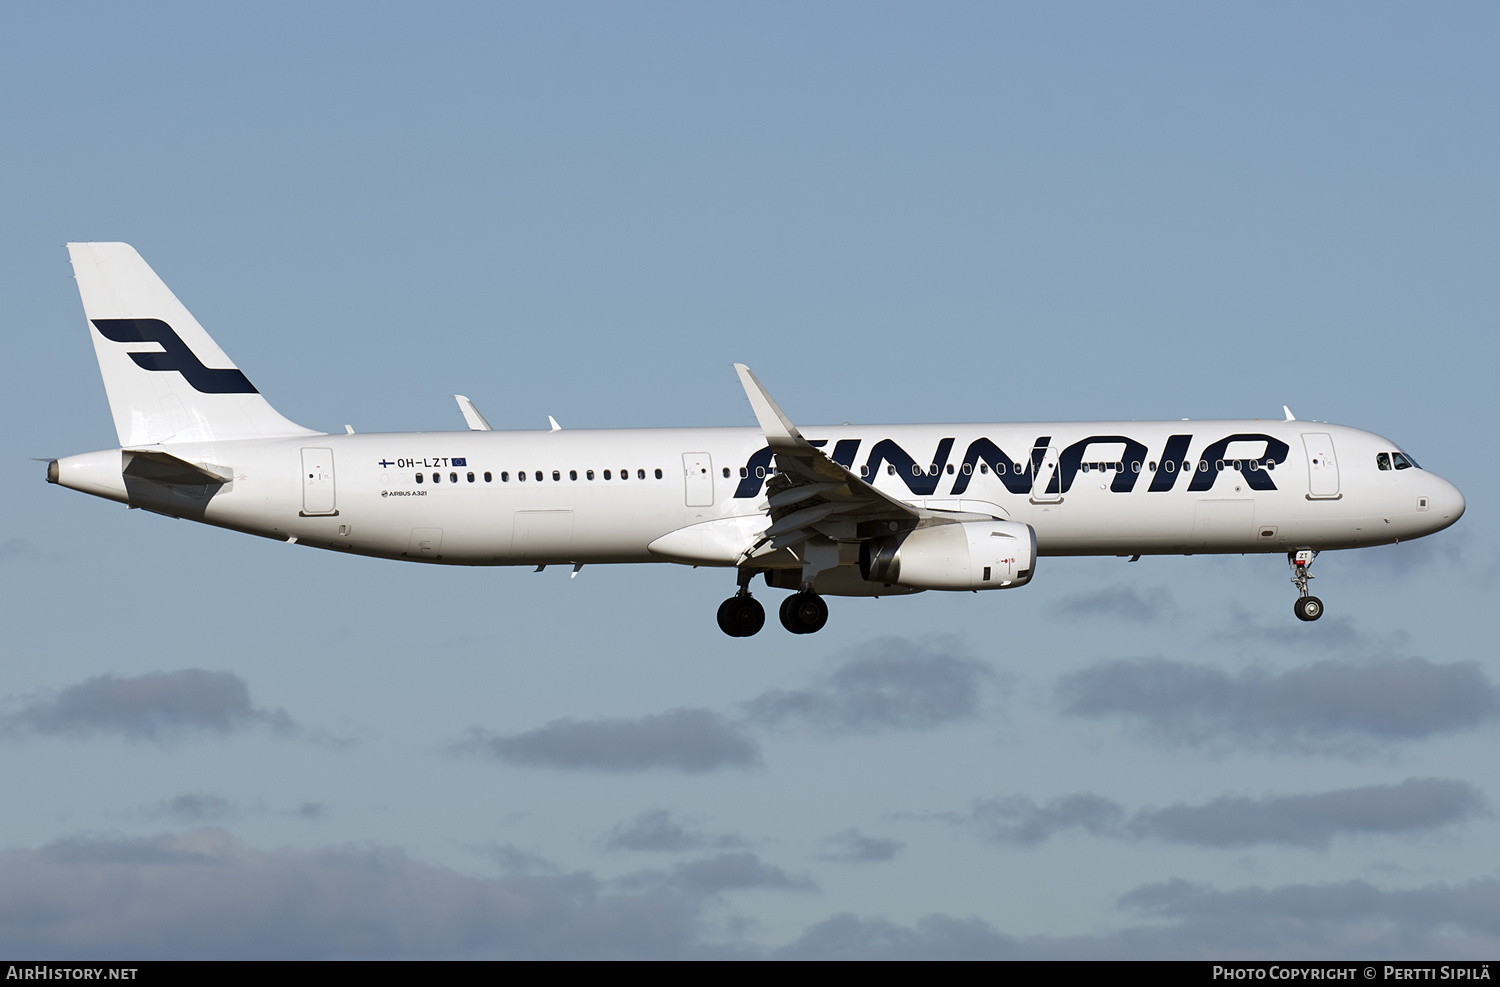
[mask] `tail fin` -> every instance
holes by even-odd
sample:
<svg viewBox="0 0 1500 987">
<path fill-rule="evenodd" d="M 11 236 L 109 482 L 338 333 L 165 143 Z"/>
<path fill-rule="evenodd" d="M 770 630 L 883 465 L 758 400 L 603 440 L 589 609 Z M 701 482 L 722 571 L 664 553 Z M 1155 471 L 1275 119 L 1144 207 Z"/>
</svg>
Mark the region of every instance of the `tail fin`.
<svg viewBox="0 0 1500 987">
<path fill-rule="evenodd" d="M 276 412 L 132 247 L 123 243 L 71 243 L 67 244 L 121 446 L 320 434 L 297 425 Z"/>
</svg>

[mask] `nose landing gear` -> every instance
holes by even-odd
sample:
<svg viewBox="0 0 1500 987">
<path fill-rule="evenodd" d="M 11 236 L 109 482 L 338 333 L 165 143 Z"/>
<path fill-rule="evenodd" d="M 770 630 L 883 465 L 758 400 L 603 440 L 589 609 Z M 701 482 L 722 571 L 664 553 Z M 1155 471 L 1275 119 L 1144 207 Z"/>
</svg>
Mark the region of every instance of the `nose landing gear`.
<svg viewBox="0 0 1500 987">
<path fill-rule="evenodd" d="M 1298 588 L 1299 597 L 1294 603 L 1294 613 L 1301 621 L 1315 621 L 1323 615 L 1324 608 L 1320 598 L 1309 594 L 1308 583 L 1314 577 L 1310 570 L 1313 559 L 1318 555 L 1316 550 L 1304 549 L 1288 553 L 1288 561 L 1293 573 L 1291 580 Z"/>
</svg>

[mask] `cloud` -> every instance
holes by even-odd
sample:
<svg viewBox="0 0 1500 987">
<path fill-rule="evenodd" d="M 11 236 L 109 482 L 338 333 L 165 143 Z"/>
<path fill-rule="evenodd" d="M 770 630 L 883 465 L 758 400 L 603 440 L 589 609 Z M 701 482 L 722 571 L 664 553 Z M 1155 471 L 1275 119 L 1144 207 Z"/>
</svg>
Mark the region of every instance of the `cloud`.
<svg viewBox="0 0 1500 987">
<path fill-rule="evenodd" d="M 1057 692 L 1067 715 L 1092 718 L 1121 717 L 1135 723 L 1145 734 L 1170 742 L 1193 745 L 1231 741 L 1260 747 L 1315 752 L 1362 753 L 1377 743 L 1418 739 L 1469 728 L 1494 719 L 1500 707 L 1500 694 L 1474 661 L 1439 664 L 1420 658 L 1391 658 L 1360 663 L 1328 660 L 1280 672 L 1255 667 L 1233 675 L 1205 666 L 1162 659 L 1109 660 L 1060 679 Z"/>
<path fill-rule="evenodd" d="M 235 804 L 220 796 L 208 793 L 187 793 L 157 804 L 154 814 L 160 816 L 168 816 L 186 823 L 200 823 L 228 819 L 240 814 L 240 810 Z"/>
<path fill-rule="evenodd" d="M 776 952 L 775 958 L 795 960 L 854 960 L 990 959 L 995 960 L 1027 958 L 1029 953 L 1022 941 L 999 932 L 978 918 L 956 919 L 946 915 L 928 915 L 909 928 L 881 918 L 865 919 L 845 912 L 810 927 L 796 940 Z"/>
<path fill-rule="evenodd" d="M 99 676 L 62 690 L 50 698 L 36 698 L 0 719 L 0 735 L 96 736 L 112 735 L 135 741 L 147 740 L 163 743 L 192 734 L 227 734 L 263 725 L 281 734 L 296 732 L 297 727 L 285 710 L 265 711 L 251 706 L 247 682 L 232 673 L 193 669 L 166 672 L 155 672 L 133 677 Z"/>
<path fill-rule="evenodd" d="M 607 849 L 618 850 L 677 852 L 707 848 L 727 849 L 743 846 L 745 842 L 743 838 L 731 834 L 711 835 L 677 820 L 666 809 L 654 809 L 642 812 L 629 822 L 615 825 L 606 836 L 604 843 Z"/>
<path fill-rule="evenodd" d="M 898 638 L 877 640 L 866 647 L 869 653 L 848 660 L 808 690 L 770 690 L 745 704 L 750 721 L 767 725 L 796 722 L 829 732 L 872 732 L 889 729 L 924 730 L 975 716 L 980 709 L 981 685 L 995 673 L 983 663 L 953 655 L 954 645 L 932 648 Z"/>
<path fill-rule="evenodd" d="M 747 889 L 813 891 L 814 884 L 746 853 L 724 854 L 611 883 L 547 865 L 498 876 L 475 876 L 414 860 L 398 849 L 368 845 L 263 851 L 245 846 L 220 829 L 141 838 L 75 837 L 37 848 L 0 850 L 0 950 L 15 955 L 66 955 L 77 959 L 690 958 L 1190 958 L 1224 959 L 1365 958 L 1372 955 L 1487 959 L 1500 950 L 1500 880 L 1491 877 L 1405 889 L 1379 888 L 1362 881 L 1222 890 L 1177 879 L 1139 887 L 1119 898 L 1119 907 L 1137 920 L 1114 932 L 1087 936 L 1012 936 L 977 918 L 930 915 L 910 925 L 841 913 L 812 925 L 779 950 L 744 942 L 739 920 L 722 921 L 724 892 Z"/>
<path fill-rule="evenodd" d="M 856 863 L 881 862 L 891 860 L 906 846 L 901 840 L 865 836 L 857 829 L 851 828 L 834 835 L 826 841 L 832 848 L 819 854 L 819 859 L 833 862 Z"/>
<path fill-rule="evenodd" d="M 1437 883 L 1410 889 L 1382 889 L 1363 881 L 1289 885 L 1271 888 L 1253 887 L 1224 891 L 1178 879 L 1137 888 L 1119 899 L 1122 907 L 1172 924 L 1167 944 L 1209 957 L 1231 951 L 1242 956 L 1351 956 L 1398 955 L 1408 957 L 1493 954 L 1500 943 L 1500 880 L 1487 876 L 1459 884 Z"/>
<path fill-rule="evenodd" d="M 681 708 L 636 719 L 556 720 L 532 731 L 511 735 L 495 735 L 476 728 L 459 748 L 518 765 L 561 769 L 623 772 L 656 769 L 703 772 L 725 767 L 751 767 L 760 765 L 759 745 L 721 715 L 710 710 Z"/>
<path fill-rule="evenodd" d="M 1500 879 L 1482 878 L 1459 884 L 1438 883 L 1411 889 L 1382 889 L 1361 881 L 1223 890 L 1179 880 L 1139 887 L 1119 899 L 1120 908 L 1148 921 L 1109 933 L 1077 936 L 1012 936 L 977 918 L 930 915 L 907 927 L 882 918 L 841 914 L 807 928 L 800 937 L 771 954 L 784 959 L 1138 959 L 1261 960 L 1346 959 L 1365 964 L 1370 956 L 1399 956 L 1404 959 L 1489 960 L 1500 947 Z"/>
<path fill-rule="evenodd" d="M 1117 803 L 1097 795 L 1087 794 L 1073 794 L 1054 799 L 1042 806 L 1023 796 L 977 801 L 969 816 L 958 818 L 976 828 L 984 838 L 995 842 L 1035 845 L 1065 830 L 1081 829 L 1093 835 L 1118 835 L 1125 816 L 1125 810 Z"/>
<path fill-rule="evenodd" d="M 1139 623 L 1151 623 L 1177 614 L 1177 608 L 1169 592 L 1164 587 L 1157 587 L 1143 593 L 1132 586 L 1119 585 L 1091 592 L 1068 595 L 1053 606 L 1054 611 L 1064 617 L 1082 618 L 1095 617 L 1111 617 Z"/>
<path fill-rule="evenodd" d="M 662 881 L 633 894 L 609 889 L 589 874 L 517 874 L 481 878 L 415 861 L 399 850 L 361 845 L 267 852 L 245 847 L 222 830 L 204 829 L 139 839 L 77 837 L 40 848 L 0 851 L 0 951 L 14 955 L 65 955 L 77 958 L 480 958 L 653 958 L 734 955 L 734 949 L 705 942 L 701 899 Z M 738 886 L 758 880 L 754 867 L 741 867 Z M 712 867 L 688 878 L 713 885 Z M 717 878 L 720 886 L 735 885 L 730 866 Z M 773 867 L 758 876 L 762 883 L 775 879 Z"/>
<path fill-rule="evenodd" d="M 30 542 L 18 537 L 9 537 L 0 542 L 0 562 L 15 558 L 22 558 L 37 555 L 37 550 Z"/>
<path fill-rule="evenodd" d="M 945 815 L 947 820 L 973 829 L 990 842 L 1031 846 L 1073 829 L 1098 837 L 1155 840 L 1201 846 L 1226 847 L 1278 844 L 1323 849 L 1339 836 L 1366 834 L 1392 835 L 1419 832 L 1463 821 L 1487 813 L 1487 803 L 1477 788 L 1466 782 L 1434 778 L 1408 779 L 1396 785 L 1376 785 L 1309 794 L 1271 795 L 1258 798 L 1224 796 L 1201 805 L 1176 804 L 1162 809 L 1147 808 L 1130 815 L 1120 804 L 1098 795 L 1083 793 L 1062 796 L 1041 805 L 1022 795 L 976 801 L 969 813 Z"/>
<path fill-rule="evenodd" d="M 1200 806 L 1179 805 L 1137 813 L 1128 826 L 1132 833 L 1174 842 L 1221 847 L 1277 843 L 1324 849 L 1335 836 L 1347 834 L 1393 834 L 1414 832 L 1454 823 L 1485 813 L 1487 804 L 1478 789 L 1466 782 L 1433 778 L 1409 779 L 1397 785 L 1377 785 L 1312 794 L 1261 798 L 1223 797 Z"/>
<path fill-rule="evenodd" d="M 790 875 L 780 868 L 763 862 L 756 854 L 742 851 L 722 854 L 696 861 L 676 865 L 669 871 L 672 885 L 693 894 L 716 894 L 729 890 L 759 888 L 804 891 L 816 890 L 817 886 L 810 878 Z"/>
</svg>

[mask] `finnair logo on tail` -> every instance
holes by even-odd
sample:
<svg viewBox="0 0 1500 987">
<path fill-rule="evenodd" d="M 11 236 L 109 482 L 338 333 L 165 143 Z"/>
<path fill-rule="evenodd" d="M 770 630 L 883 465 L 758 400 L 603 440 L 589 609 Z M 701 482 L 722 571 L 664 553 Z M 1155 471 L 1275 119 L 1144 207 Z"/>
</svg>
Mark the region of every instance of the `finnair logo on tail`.
<svg viewBox="0 0 1500 987">
<path fill-rule="evenodd" d="M 193 388 L 202 393 L 259 393 L 239 369 L 211 369 L 206 367 L 166 322 L 156 319 L 96 319 L 91 322 L 107 339 L 120 343 L 158 343 L 163 352 L 128 353 L 140 368 L 150 371 L 178 371 Z"/>
</svg>

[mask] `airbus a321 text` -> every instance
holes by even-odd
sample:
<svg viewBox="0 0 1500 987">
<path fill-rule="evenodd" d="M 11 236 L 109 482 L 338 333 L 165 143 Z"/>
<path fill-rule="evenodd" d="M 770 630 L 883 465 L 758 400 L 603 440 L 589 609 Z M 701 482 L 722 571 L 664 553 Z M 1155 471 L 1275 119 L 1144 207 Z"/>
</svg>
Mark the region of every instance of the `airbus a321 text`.
<svg viewBox="0 0 1500 987">
<path fill-rule="evenodd" d="M 1323 604 L 1308 592 L 1309 565 L 1319 551 L 1388 544 L 1432 534 L 1456 522 L 1466 507 L 1461 493 L 1386 438 L 1358 429 L 1294 419 L 1271 420 L 795 427 L 746 366 L 735 365 L 758 427 L 523 431 L 493 431 L 470 400 L 457 396 L 468 431 L 331 435 L 300 427 L 278 414 L 129 244 L 80 243 L 68 247 L 121 447 L 50 461 L 49 482 L 158 513 L 338 552 L 436 564 L 533 566 L 660 562 L 723 568 L 737 574 L 738 592 L 719 607 L 718 624 L 729 636 L 752 636 L 764 626 L 764 609 L 749 591 L 755 577 L 786 591 L 779 619 L 793 633 L 817 632 L 827 622 L 826 596 L 893 596 L 929 590 L 972 591 L 1023 587 L 1034 578 L 1040 556 L 1285 552 L 1297 590 L 1295 615 L 1306 622 L 1322 616 Z"/>
</svg>

